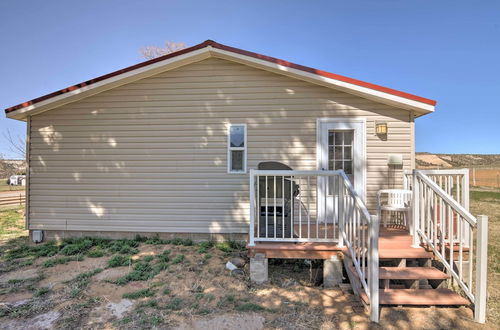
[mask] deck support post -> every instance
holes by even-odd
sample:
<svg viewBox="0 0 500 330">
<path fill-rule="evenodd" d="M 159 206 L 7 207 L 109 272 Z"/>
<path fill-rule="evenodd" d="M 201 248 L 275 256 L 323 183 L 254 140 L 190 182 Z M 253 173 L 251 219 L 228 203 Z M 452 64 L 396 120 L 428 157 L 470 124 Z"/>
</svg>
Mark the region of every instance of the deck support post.
<svg viewBox="0 0 500 330">
<path fill-rule="evenodd" d="M 485 323 L 486 319 L 487 286 L 487 276 L 488 256 L 487 252 L 488 246 L 488 217 L 484 215 L 479 215 L 477 218 L 477 253 L 476 276 L 476 294 L 474 308 L 474 317 L 476 322 Z"/>
<path fill-rule="evenodd" d="M 370 295 L 370 320 L 377 323 L 379 322 L 379 253 L 378 247 L 379 235 L 379 228 L 380 224 L 378 216 L 371 216 L 371 220 L 369 224 L 369 236 L 370 240 L 369 244 L 368 284 Z"/>
<path fill-rule="evenodd" d="M 256 253 L 255 256 L 250 258 L 250 280 L 255 283 L 260 284 L 264 283 L 268 281 L 268 259 L 265 254 L 261 253 Z"/>
<path fill-rule="evenodd" d="M 336 254 L 327 259 L 324 260 L 323 271 L 323 288 L 331 288 L 339 286 L 342 282 L 343 276 L 343 268 L 342 261 L 338 254 Z"/>
</svg>

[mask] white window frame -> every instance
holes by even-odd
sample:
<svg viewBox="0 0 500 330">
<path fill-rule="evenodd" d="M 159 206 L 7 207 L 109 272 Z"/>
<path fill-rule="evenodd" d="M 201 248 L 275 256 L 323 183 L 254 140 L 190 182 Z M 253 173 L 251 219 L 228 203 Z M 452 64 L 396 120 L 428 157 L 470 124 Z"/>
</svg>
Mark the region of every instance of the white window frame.
<svg viewBox="0 0 500 330">
<path fill-rule="evenodd" d="M 247 123 L 232 123 L 227 125 L 227 173 L 232 174 L 246 174 L 247 172 Z M 231 128 L 236 126 L 240 126 L 244 128 L 244 147 L 231 147 Z M 243 170 L 239 171 L 231 170 L 232 166 L 231 165 L 231 151 L 243 151 Z"/>
</svg>

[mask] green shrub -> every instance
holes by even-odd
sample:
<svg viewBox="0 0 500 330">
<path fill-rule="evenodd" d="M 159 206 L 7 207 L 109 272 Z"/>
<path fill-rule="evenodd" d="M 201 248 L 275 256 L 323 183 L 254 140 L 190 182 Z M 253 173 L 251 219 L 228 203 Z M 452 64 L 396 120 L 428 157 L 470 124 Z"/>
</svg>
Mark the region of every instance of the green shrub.
<svg viewBox="0 0 500 330">
<path fill-rule="evenodd" d="M 59 264 L 66 264 L 70 262 L 71 261 L 80 261 L 84 259 L 81 257 L 54 257 L 43 262 L 42 265 L 43 267 L 47 268 L 52 267 Z"/>
<path fill-rule="evenodd" d="M 38 297 L 39 297 L 48 293 L 51 290 L 47 287 L 43 287 L 38 289 L 37 289 L 34 291 L 33 296 Z"/>
<path fill-rule="evenodd" d="M 149 262 L 140 261 L 134 265 L 134 270 L 127 274 L 115 280 L 114 283 L 120 285 L 124 285 L 132 281 L 145 281 L 151 279 L 161 271 L 157 268 L 152 266 Z"/>
<path fill-rule="evenodd" d="M 6 259 L 11 260 L 29 257 L 35 257 L 33 258 L 44 257 L 50 257 L 56 255 L 58 252 L 60 247 L 56 245 L 55 241 L 50 241 L 46 243 L 33 246 L 25 246 L 17 248 L 10 250 L 6 253 Z"/>
<path fill-rule="evenodd" d="M 131 255 L 135 254 L 139 252 L 136 248 L 139 246 L 139 242 L 134 240 L 115 240 L 117 241 L 113 241 L 109 247 L 109 250 L 114 253 L 126 254 Z"/>
<path fill-rule="evenodd" d="M 213 242 L 211 241 L 205 241 L 198 244 L 198 252 L 201 253 L 205 253 L 213 246 Z"/>
<path fill-rule="evenodd" d="M 170 255 L 171 251 L 169 250 L 164 250 L 161 254 L 157 256 L 158 260 L 166 263 L 170 261 Z"/>
<path fill-rule="evenodd" d="M 180 310 L 182 307 L 183 301 L 181 298 L 177 297 L 173 297 L 165 307 L 166 309 L 175 310 Z"/>
<path fill-rule="evenodd" d="M 105 251 L 100 248 L 101 247 L 96 247 L 87 252 L 87 256 L 93 258 L 99 258 L 104 256 L 105 255 Z"/>
<path fill-rule="evenodd" d="M 245 304 L 238 305 L 236 308 L 237 311 L 244 312 L 261 312 L 266 310 L 266 308 L 260 305 L 252 303 L 243 303 Z"/>
<path fill-rule="evenodd" d="M 201 264 L 207 264 L 209 259 L 212 258 L 212 255 L 208 253 L 204 255 L 202 259 Z"/>
<path fill-rule="evenodd" d="M 112 267 L 110 268 L 117 267 L 126 266 L 130 265 L 132 261 L 130 257 L 128 256 L 119 255 L 115 255 L 111 257 L 111 258 L 108 262 L 108 267 Z"/>
<path fill-rule="evenodd" d="M 230 305 L 233 305 L 236 301 L 236 299 L 234 295 L 227 295 L 223 297 L 222 297 L 217 304 L 218 307 L 226 307 Z"/>
<path fill-rule="evenodd" d="M 159 261 L 153 265 L 153 270 L 154 268 L 155 272 L 160 272 L 167 269 L 168 267 L 168 263 L 161 261 Z"/>
<path fill-rule="evenodd" d="M 176 264 L 181 263 L 184 261 L 185 257 L 184 255 L 180 254 L 181 255 L 177 255 L 172 261 L 172 264 Z"/>
<path fill-rule="evenodd" d="M 170 239 L 170 244 L 176 245 L 191 246 L 193 245 L 193 241 L 191 239 L 175 238 L 171 240 Z"/>
<path fill-rule="evenodd" d="M 102 272 L 102 268 L 97 268 L 97 269 L 79 274 L 79 275 L 72 280 L 71 280 L 67 282 L 69 285 L 71 289 L 70 295 L 72 298 L 76 297 L 86 288 L 87 288 L 90 283 L 90 278 L 96 274 Z"/>
<path fill-rule="evenodd" d="M 148 301 L 140 303 L 138 306 L 138 308 L 143 308 L 147 307 L 152 308 L 159 308 L 158 301 L 153 299 Z"/>
<path fill-rule="evenodd" d="M 93 242 L 92 239 L 83 239 L 70 244 L 66 245 L 61 249 L 59 253 L 68 256 L 73 255 L 82 254 L 88 251 L 93 246 Z"/>
<path fill-rule="evenodd" d="M 125 293 L 122 297 L 126 299 L 138 299 L 140 298 L 154 296 L 155 292 L 149 288 L 145 289 L 144 289 L 129 293 Z"/>
<path fill-rule="evenodd" d="M 167 240 L 163 240 L 161 239 L 157 236 L 155 236 L 155 237 L 147 239 L 146 239 L 144 243 L 147 244 L 158 245 L 169 244 L 169 241 Z"/>
<path fill-rule="evenodd" d="M 168 288 L 164 288 L 163 293 L 163 294 L 168 295 L 172 294 L 171 293 L 171 290 Z"/>
<path fill-rule="evenodd" d="M 222 251 L 227 253 L 230 252 L 238 251 L 242 251 L 246 248 L 244 244 L 239 242 L 233 241 L 225 241 L 223 242 L 219 242 L 215 244 L 215 247 Z"/>
</svg>

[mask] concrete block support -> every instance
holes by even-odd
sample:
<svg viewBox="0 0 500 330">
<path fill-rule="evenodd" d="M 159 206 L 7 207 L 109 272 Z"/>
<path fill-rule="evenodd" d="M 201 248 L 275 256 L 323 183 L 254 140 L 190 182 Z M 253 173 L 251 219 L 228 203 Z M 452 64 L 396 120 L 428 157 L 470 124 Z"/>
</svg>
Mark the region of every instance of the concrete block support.
<svg viewBox="0 0 500 330">
<path fill-rule="evenodd" d="M 341 258 L 337 255 L 333 255 L 330 259 L 324 259 L 323 274 L 323 284 L 324 288 L 332 288 L 337 286 L 342 283 L 343 275 L 343 267 Z"/>
<path fill-rule="evenodd" d="M 250 258 L 250 278 L 253 283 L 261 284 L 268 281 L 268 258 L 266 258 L 265 254 L 257 253 L 254 257 Z"/>
</svg>

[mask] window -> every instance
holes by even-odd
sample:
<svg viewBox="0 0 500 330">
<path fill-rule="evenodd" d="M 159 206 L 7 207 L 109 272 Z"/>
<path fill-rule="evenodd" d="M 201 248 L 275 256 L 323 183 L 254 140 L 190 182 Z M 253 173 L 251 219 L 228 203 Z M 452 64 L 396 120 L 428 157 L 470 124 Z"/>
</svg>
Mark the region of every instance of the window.
<svg viewBox="0 0 500 330">
<path fill-rule="evenodd" d="M 228 173 L 246 173 L 246 142 L 247 138 L 246 133 L 246 124 L 230 124 L 228 130 Z"/>
</svg>

